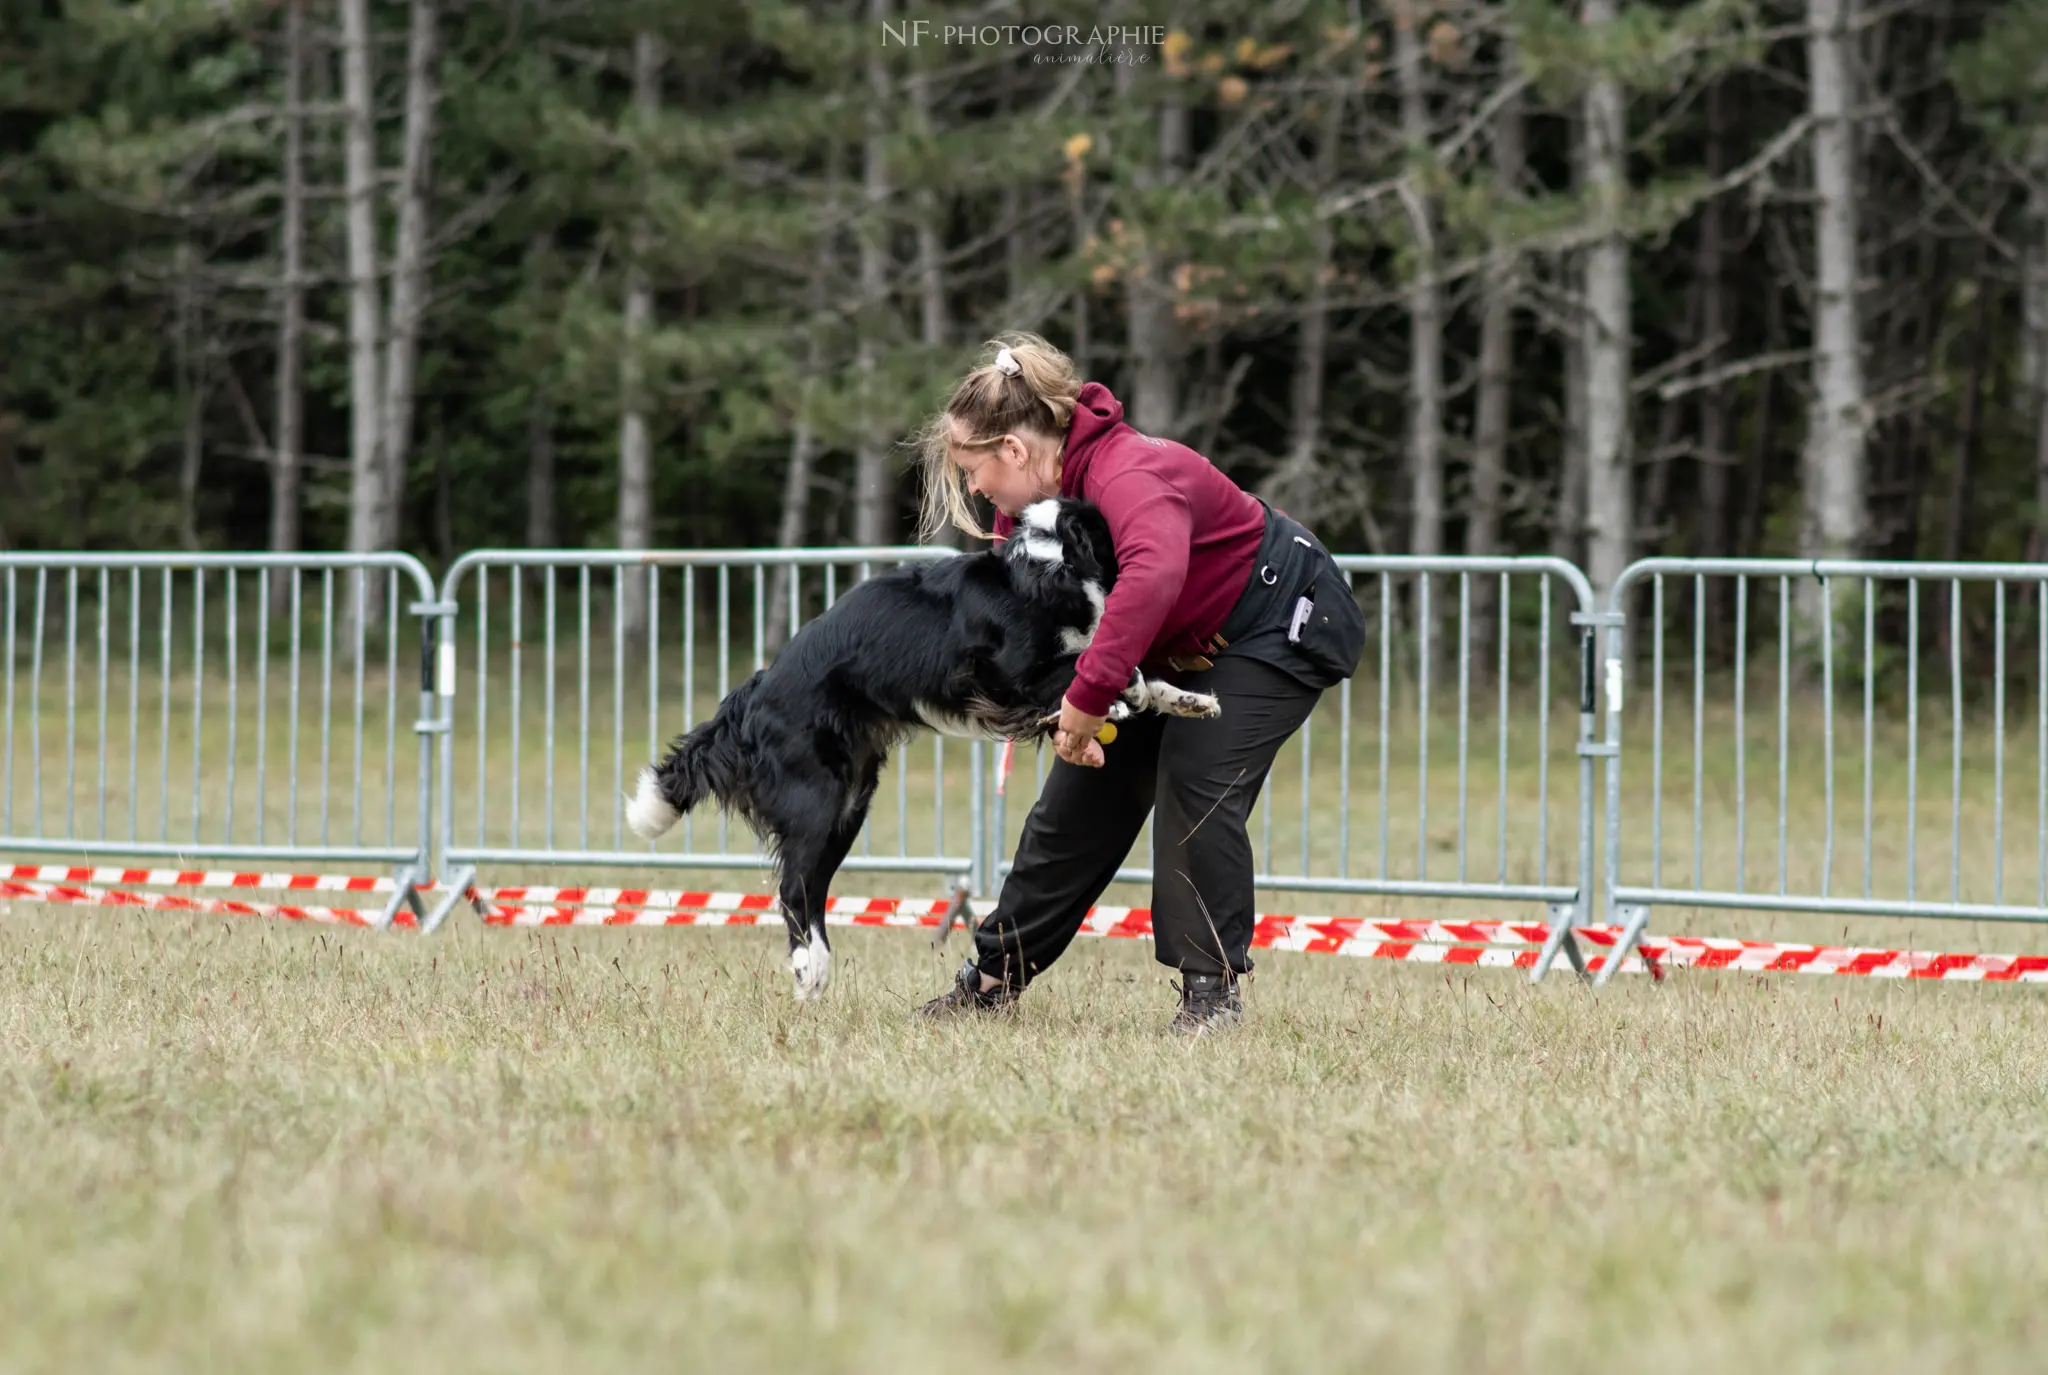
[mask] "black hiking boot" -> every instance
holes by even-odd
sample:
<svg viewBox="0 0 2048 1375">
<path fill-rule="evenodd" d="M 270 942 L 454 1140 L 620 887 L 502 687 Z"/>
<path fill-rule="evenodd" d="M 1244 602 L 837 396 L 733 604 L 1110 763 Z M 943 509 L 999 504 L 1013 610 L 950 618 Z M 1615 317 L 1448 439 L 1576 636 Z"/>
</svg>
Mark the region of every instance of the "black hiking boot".
<svg viewBox="0 0 2048 1375">
<path fill-rule="evenodd" d="M 993 988 L 984 990 L 981 986 L 982 974 L 971 956 L 956 976 L 954 987 L 947 993 L 924 1004 L 918 1014 L 927 1018 L 940 1019 L 966 1013 L 996 1013 L 1011 1010 L 1021 991 L 1001 982 Z"/>
<path fill-rule="evenodd" d="M 1194 1037 L 1237 1024 L 1242 1018 L 1242 1003 L 1235 975 L 1183 974 L 1184 982 L 1177 986 L 1181 996 L 1180 1008 L 1169 1025 L 1169 1030 L 1178 1034 Z"/>
</svg>

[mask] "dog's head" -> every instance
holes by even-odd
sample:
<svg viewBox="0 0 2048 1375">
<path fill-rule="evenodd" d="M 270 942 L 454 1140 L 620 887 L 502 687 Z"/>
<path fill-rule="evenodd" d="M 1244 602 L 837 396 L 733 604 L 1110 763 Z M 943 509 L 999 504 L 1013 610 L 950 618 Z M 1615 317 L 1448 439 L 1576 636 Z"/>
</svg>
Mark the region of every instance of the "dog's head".
<svg viewBox="0 0 2048 1375">
<path fill-rule="evenodd" d="M 1106 518 L 1092 503 L 1072 498 L 1050 498 L 1026 506 L 1001 552 L 1011 569 L 1013 581 L 1028 593 L 1058 591 L 1077 592 L 1091 584 L 1104 596 L 1114 584 L 1117 570 L 1113 543 Z"/>
</svg>

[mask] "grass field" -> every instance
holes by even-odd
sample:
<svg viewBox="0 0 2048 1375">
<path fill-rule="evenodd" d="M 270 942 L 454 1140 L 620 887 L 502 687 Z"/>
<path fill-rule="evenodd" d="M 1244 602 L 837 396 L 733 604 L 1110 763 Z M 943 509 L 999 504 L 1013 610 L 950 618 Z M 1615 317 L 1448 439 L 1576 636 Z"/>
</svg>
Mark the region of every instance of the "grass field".
<svg viewBox="0 0 2048 1375">
<path fill-rule="evenodd" d="M 0 1369 L 1439 1370 L 2037 1370 L 2048 1272 L 2047 1007 L 2038 988 L 1678 973 L 1662 988 L 1625 978 L 1597 997 L 1573 981 L 1264 954 L 1239 1031 L 1187 1046 L 1162 1034 L 1174 992 L 1144 946 L 1083 941 L 1008 1019 L 949 1028 L 913 1024 L 908 1009 L 945 986 L 959 958 L 907 932 L 841 931 L 830 998 L 798 1008 L 770 931 L 483 931 L 466 916 L 434 938 L 15 904 L 0 935 Z M 132 683 L 144 711 L 132 784 L 118 654 L 101 736 L 94 665 L 75 721 L 17 683 L 6 800 L 18 829 L 108 814 L 109 834 L 192 834 L 195 790 L 202 834 L 308 840 L 323 795 L 335 841 L 410 825 L 412 682 L 401 651 L 366 665 L 366 752 L 337 742 L 321 784 L 313 701 L 305 698 L 298 791 L 285 790 L 288 695 L 266 684 L 265 789 L 256 790 L 250 663 L 230 714 L 224 676 L 175 684 L 166 720 L 153 676 Z M 1376 663 L 1355 684 L 1346 849 L 1334 698 L 1269 789 L 1272 868 L 1376 874 L 1383 815 L 1390 877 L 1455 874 L 1568 883 L 1576 819 L 1575 676 L 1556 663 L 1550 737 L 1538 745 L 1532 697 L 1515 697 L 1503 775 L 1490 692 L 1473 697 L 1466 826 L 1459 832 L 1455 687 L 1439 684 L 1425 785 L 1412 692 L 1395 685 L 1381 811 Z M 1774 889 L 1808 887 L 1823 879 L 1828 792 L 1817 702 L 1789 695 L 1780 804 L 1778 693 L 1766 662 L 1748 687 L 1740 790 L 1727 683 L 1706 701 L 1695 771 L 1689 690 L 1667 698 L 1661 790 L 1652 786 L 1652 698 L 1638 678 L 1626 727 L 1624 872 L 1674 883 L 1691 882 L 1695 781 L 1704 879 Z M 1886 702 L 1872 725 L 1872 888 L 1946 898 L 2035 900 L 2041 836 L 2037 699 L 2014 690 L 2000 775 L 1982 702 L 1971 700 L 1957 765 L 1945 681 L 1924 684 L 1911 806 L 1906 719 Z M 527 680 L 515 763 L 501 660 L 483 735 L 457 717 L 457 837 L 504 843 L 519 796 L 524 840 L 611 843 L 613 777 L 646 751 L 642 666 L 616 684 L 600 654 L 586 712 L 578 675 L 558 672 L 553 792 L 543 777 L 544 694 Z M 2042 927 L 1662 911 L 1654 929 L 2005 951 L 2048 949 Z M 933 748 L 921 741 L 882 789 L 873 852 L 958 842 L 968 782 L 964 749 L 946 747 L 947 807 L 932 801 Z M 1833 891 L 1860 892 L 1864 851 L 1860 698 L 1838 697 Z M 1276 891 L 1261 900 L 1283 910 L 1420 917 L 1474 914 L 1457 904 Z M 485 880 L 759 884 L 759 873 L 649 868 L 606 872 L 494 869 Z M 933 894 L 930 877 L 844 875 L 837 892 Z M 1008 799 L 1005 855 L 1035 788 L 1027 758 Z M 336 742 L 353 740 L 353 679 L 335 693 Z M 691 684 L 699 718 L 716 692 L 701 668 Z M 664 682 L 666 732 L 684 684 Z M 578 741 L 591 740 L 587 811 Z"/>
<path fill-rule="evenodd" d="M 775 966 L 779 936 L 731 932 L 450 933 L 436 940 L 21 908 L 0 929 L 0 1154 L 0 1369 L 343 1369 L 1978 1370 L 2038 1370 L 2048 1258 L 2047 1013 L 2037 990 L 1695 976 L 1607 991 L 1282 955 L 1263 960 L 1240 1032 L 1187 1046 L 1160 1034 L 1171 992 L 1143 949 L 1085 942 L 1010 1020 L 941 1029 L 911 1024 L 905 1009 L 942 985 L 952 963 L 903 933 L 846 932 L 833 997 L 799 1009 Z"/>
</svg>

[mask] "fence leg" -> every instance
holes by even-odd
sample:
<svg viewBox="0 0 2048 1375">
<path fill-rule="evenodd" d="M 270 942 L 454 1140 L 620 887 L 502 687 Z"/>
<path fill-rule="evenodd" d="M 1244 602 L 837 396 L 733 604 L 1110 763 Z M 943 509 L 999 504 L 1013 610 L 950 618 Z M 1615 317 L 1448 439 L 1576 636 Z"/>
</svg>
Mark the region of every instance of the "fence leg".
<svg viewBox="0 0 2048 1375">
<path fill-rule="evenodd" d="M 440 897 L 431 912 L 423 916 L 422 923 L 423 932 L 431 934 L 445 921 L 455 904 L 469 896 L 476 876 L 475 866 L 463 866 L 450 875 L 445 892 Z"/>
<path fill-rule="evenodd" d="M 971 933 L 976 925 L 976 919 L 971 903 L 973 880 L 971 875 L 961 875 L 956 881 L 953 897 L 932 939 L 933 948 L 938 949 L 943 947 L 956 921 L 967 931 Z"/>
<path fill-rule="evenodd" d="M 401 869 L 396 876 L 393 895 L 383 908 L 375 925 L 375 929 L 384 930 L 392 925 L 401 907 L 410 906 L 417 920 L 424 920 L 426 913 L 417 886 L 421 878 L 422 866 L 415 864 Z"/>
<path fill-rule="evenodd" d="M 1616 913 L 1625 923 L 1622 935 L 1605 961 L 1595 981 L 1595 987 L 1603 987 L 1638 943 L 1647 924 L 1649 909 L 1647 905 L 1623 904 L 1617 906 Z M 1661 972 L 1657 981 L 1661 982 Z"/>
<path fill-rule="evenodd" d="M 1545 977 L 1561 950 L 1582 979 L 1586 974 L 1585 961 L 1573 931 L 1574 926 L 1584 924 L 1586 895 L 1582 892 L 1572 903 L 1552 904 L 1549 909 L 1550 931 L 1530 975 L 1531 983 L 1539 983 Z"/>
<path fill-rule="evenodd" d="M 970 783 L 969 849 L 971 869 L 967 881 L 975 892 L 987 892 L 990 844 L 988 836 L 986 799 L 985 758 L 987 747 L 983 741 L 977 739 L 969 743 Z"/>
<path fill-rule="evenodd" d="M 1550 931 L 1531 973 L 1531 982 L 1541 982 L 1562 950 L 1582 979 L 1587 967 L 1574 928 L 1590 924 L 1595 868 L 1593 833 L 1595 810 L 1593 791 L 1594 759 L 1605 757 L 1611 769 L 1619 750 L 1618 721 L 1611 713 L 1619 707 L 1618 695 L 1610 703 L 1610 738 L 1605 744 L 1596 739 L 1599 701 L 1597 690 L 1597 637 L 1600 627 L 1610 627 L 1610 636 L 1619 635 L 1620 615 L 1593 613 L 1585 602 L 1570 618 L 1573 625 L 1579 627 L 1580 665 L 1579 733 L 1575 748 L 1579 774 L 1578 888 L 1572 902 L 1550 907 Z"/>
</svg>

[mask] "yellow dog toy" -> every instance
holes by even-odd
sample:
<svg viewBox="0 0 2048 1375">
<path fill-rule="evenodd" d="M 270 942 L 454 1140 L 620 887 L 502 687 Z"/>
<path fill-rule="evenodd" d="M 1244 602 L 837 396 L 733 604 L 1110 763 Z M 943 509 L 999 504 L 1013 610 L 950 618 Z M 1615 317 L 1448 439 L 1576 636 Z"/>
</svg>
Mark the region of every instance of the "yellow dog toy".
<svg viewBox="0 0 2048 1375">
<path fill-rule="evenodd" d="M 1105 746 L 1114 742 L 1118 733 L 1116 723 L 1109 721 L 1104 721 L 1100 727 L 1095 738 L 1097 742 Z M 1047 724 L 1056 723 L 1059 718 L 1056 713 L 1043 718 Z"/>
</svg>

